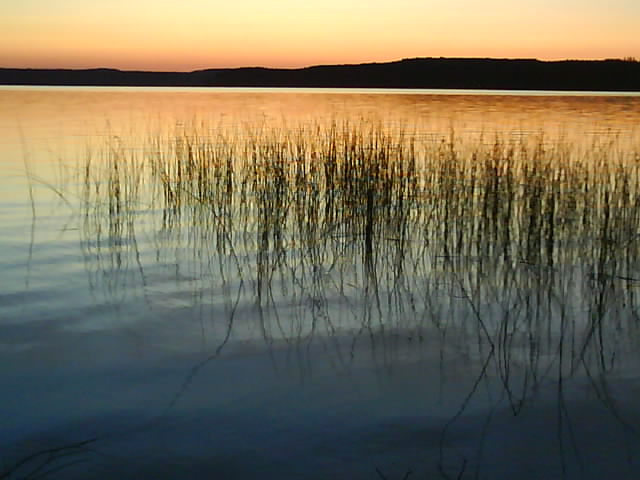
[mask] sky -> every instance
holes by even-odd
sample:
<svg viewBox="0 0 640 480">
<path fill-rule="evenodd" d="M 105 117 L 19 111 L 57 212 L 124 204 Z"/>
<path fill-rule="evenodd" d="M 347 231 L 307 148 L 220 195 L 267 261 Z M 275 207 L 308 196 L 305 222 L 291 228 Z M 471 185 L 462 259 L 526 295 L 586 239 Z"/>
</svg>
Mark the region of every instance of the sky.
<svg viewBox="0 0 640 480">
<path fill-rule="evenodd" d="M 295 67 L 324 64 L 380 62 L 419 57 L 473 57 L 561 59 L 590 59 L 640 57 L 640 0 L 280 0 L 0 0 L 0 67 L 39 68 L 85 68 L 106 67 L 130 70 L 185 71 L 207 68 L 250 66 Z"/>
</svg>

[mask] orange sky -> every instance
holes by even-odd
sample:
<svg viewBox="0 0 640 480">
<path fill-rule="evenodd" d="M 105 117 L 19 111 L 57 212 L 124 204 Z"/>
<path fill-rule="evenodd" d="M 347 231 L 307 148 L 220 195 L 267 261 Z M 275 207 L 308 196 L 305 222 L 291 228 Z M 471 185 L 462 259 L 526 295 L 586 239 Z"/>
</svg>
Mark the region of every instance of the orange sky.
<svg viewBox="0 0 640 480">
<path fill-rule="evenodd" d="M 353 0 L 293 1 L 239 0 L 232 2 L 209 0 L 23 0 L 4 6 L 0 22 L 0 67 L 55 67 L 78 68 L 105 67 L 154 70 L 190 70 L 213 67 L 253 66 L 294 67 L 319 64 L 396 60 L 409 57 L 444 56 L 467 57 L 532 57 L 544 59 L 640 57 L 640 0 L 483 0 Z"/>
</svg>

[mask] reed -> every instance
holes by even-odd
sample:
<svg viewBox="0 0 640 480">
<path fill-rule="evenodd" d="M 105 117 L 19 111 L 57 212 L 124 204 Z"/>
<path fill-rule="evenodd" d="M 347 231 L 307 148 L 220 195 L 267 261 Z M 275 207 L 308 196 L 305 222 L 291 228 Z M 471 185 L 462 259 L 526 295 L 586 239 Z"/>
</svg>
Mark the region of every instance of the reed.
<svg viewBox="0 0 640 480">
<path fill-rule="evenodd" d="M 149 212 L 147 230 L 175 236 L 171 247 L 191 249 L 194 277 L 204 280 L 203 265 L 217 264 L 217 275 L 225 285 L 235 281 L 243 285 L 234 304 L 253 301 L 259 310 L 264 338 L 309 339 L 321 327 L 328 331 L 400 331 L 405 338 L 419 339 L 437 332 L 471 355 L 494 354 L 499 375 L 517 398 L 511 379 L 516 365 L 534 380 L 558 360 L 559 345 L 564 345 L 561 370 L 569 372 L 588 357 L 606 370 L 611 346 L 624 341 L 621 331 L 636 328 L 639 309 L 635 291 L 640 279 L 640 147 L 615 137 L 595 138 L 591 144 L 577 144 L 563 138 L 547 139 L 542 133 L 514 138 L 497 133 L 465 138 L 454 130 L 445 135 L 427 137 L 416 131 L 371 120 L 356 122 L 336 119 L 327 123 L 225 129 L 201 123 L 188 125 L 145 140 L 133 149 L 114 139 L 85 158 L 80 171 L 86 236 L 93 238 L 105 231 L 119 242 L 108 253 L 138 258 L 129 239 L 140 228 L 140 211 Z M 288 315 L 280 317 L 281 304 L 296 305 Z M 528 385 L 518 398 L 526 398 Z"/>
</svg>

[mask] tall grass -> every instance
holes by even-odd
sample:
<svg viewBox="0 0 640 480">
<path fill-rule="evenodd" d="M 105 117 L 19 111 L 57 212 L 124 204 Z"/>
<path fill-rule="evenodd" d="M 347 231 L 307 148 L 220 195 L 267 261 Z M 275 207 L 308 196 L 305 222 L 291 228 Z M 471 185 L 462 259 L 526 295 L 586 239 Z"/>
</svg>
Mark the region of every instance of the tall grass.
<svg viewBox="0 0 640 480">
<path fill-rule="evenodd" d="M 141 141 L 133 148 L 113 139 L 83 160 L 80 170 L 86 238 L 94 240 L 107 232 L 111 246 L 91 258 L 108 257 L 111 270 L 122 268 L 123 255 L 136 270 L 144 270 L 135 244 L 136 228 L 173 239 L 171 247 L 189 250 L 192 274 L 203 282 L 241 285 L 232 305 L 255 304 L 264 338 L 311 339 L 320 327 L 329 333 L 349 329 L 360 333 L 397 332 L 383 337 L 389 343 L 438 335 L 469 355 L 495 354 L 498 372 L 508 385 L 516 364 L 535 380 L 560 360 L 562 372 L 569 373 L 587 359 L 606 369 L 615 361 L 615 348 L 637 329 L 638 307 L 636 289 L 640 282 L 640 147 L 613 136 L 594 137 L 592 141 L 579 144 L 561 138 L 547 139 L 542 133 L 514 138 L 498 133 L 466 138 L 456 131 L 436 137 L 370 120 L 260 128 L 226 129 L 196 123 Z"/>
</svg>

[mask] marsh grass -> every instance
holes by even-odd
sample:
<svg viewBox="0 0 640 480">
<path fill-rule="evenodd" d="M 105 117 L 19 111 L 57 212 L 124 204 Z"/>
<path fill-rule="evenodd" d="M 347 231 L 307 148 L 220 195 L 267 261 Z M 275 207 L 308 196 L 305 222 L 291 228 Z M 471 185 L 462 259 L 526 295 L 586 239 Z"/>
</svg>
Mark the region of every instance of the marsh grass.
<svg viewBox="0 0 640 480">
<path fill-rule="evenodd" d="M 588 361 L 606 370 L 614 364 L 616 350 L 638 326 L 637 288 L 640 283 L 640 150 L 636 144 L 608 134 L 579 144 L 559 136 L 549 140 L 542 133 L 511 137 L 495 132 L 467 138 L 455 131 L 428 137 L 408 128 L 370 120 L 356 122 L 336 120 L 326 123 L 226 129 L 195 122 L 142 140 L 132 147 L 113 137 L 82 160 L 78 170 L 86 249 L 97 270 L 145 272 L 135 239 L 142 229 L 158 241 L 157 247 L 184 251 L 201 292 L 216 284 L 229 295 L 229 311 L 251 302 L 257 307 L 261 332 L 266 340 L 308 341 L 320 330 L 326 333 L 354 330 L 388 346 L 436 335 L 470 356 L 494 354 L 500 376 L 509 387 L 515 366 L 526 373 L 524 383 L 512 388 L 514 409 L 537 379 L 559 364 L 563 376 Z"/>
<path fill-rule="evenodd" d="M 148 272 L 155 262 L 175 267 L 175 289 L 186 288 L 193 305 L 206 317 L 206 306 L 223 303 L 224 314 L 211 308 L 210 321 L 216 324 L 218 345 L 212 354 L 194 368 L 169 407 L 175 405 L 202 366 L 219 354 L 232 337 L 261 336 L 268 345 L 286 341 L 298 353 L 314 341 L 332 343 L 340 362 L 348 364 L 367 341 L 372 360 L 387 370 L 406 358 L 406 351 L 438 349 L 438 359 L 449 374 L 459 362 L 478 375 L 476 383 L 441 433 L 444 445 L 451 426 L 462 416 L 483 381 L 498 383 L 514 416 L 534 400 L 543 380 L 558 385 L 558 441 L 575 444 L 564 394 L 566 380 L 578 372 L 587 376 L 596 394 L 623 428 L 636 435 L 635 428 L 618 415 L 607 384 L 607 373 L 624 364 L 626 353 L 637 354 L 640 320 L 640 140 L 603 135 L 582 141 L 537 133 L 512 137 L 498 132 L 467 137 L 453 128 L 447 133 L 428 136 L 410 128 L 371 120 L 351 121 L 337 119 L 329 123 L 227 128 L 196 122 L 132 141 L 110 135 L 87 148 L 75 168 L 75 181 L 65 177 L 52 191 L 81 212 L 81 239 L 91 290 L 101 290 L 115 308 L 137 294 L 154 310 Z M 463 455 L 453 473 L 441 466 L 444 478 L 462 478 L 469 459 Z M 37 469 L 36 474 L 58 457 L 55 448 Z M 37 453 L 16 464 L 17 469 L 41 457 Z M 448 452 L 441 448 L 441 465 L 451 464 Z M 0 475 L 8 478 L 16 472 L 10 469 Z M 25 162 L 28 178 L 35 178 Z"/>
</svg>

